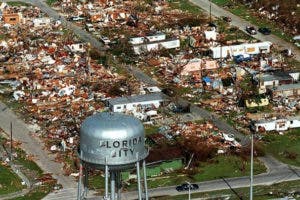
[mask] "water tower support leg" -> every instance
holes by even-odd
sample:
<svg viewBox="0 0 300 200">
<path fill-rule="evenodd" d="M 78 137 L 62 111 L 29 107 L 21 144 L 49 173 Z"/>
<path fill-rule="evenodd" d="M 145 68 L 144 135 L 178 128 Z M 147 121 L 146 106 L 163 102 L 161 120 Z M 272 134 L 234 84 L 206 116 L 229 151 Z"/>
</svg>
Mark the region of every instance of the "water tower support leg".
<svg viewBox="0 0 300 200">
<path fill-rule="evenodd" d="M 85 165 L 84 170 L 84 195 L 86 198 L 88 191 L 88 167 L 89 166 Z"/>
<path fill-rule="evenodd" d="M 116 176 L 117 183 L 116 181 L 117 187 L 117 200 L 121 200 L 121 190 L 122 186 L 121 181 L 121 173 L 119 170 L 116 174 L 117 178 Z"/>
<path fill-rule="evenodd" d="M 145 200 L 148 200 L 148 195 L 147 180 L 146 167 L 146 163 L 144 159 L 143 161 L 143 168 L 144 180 L 144 184 L 145 196 Z"/>
<path fill-rule="evenodd" d="M 111 173 L 111 178 L 110 176 L 111 182 L 111 200 L 115 200 L 115 181 L 116 175 L 115 177 L 115 172 L 111 172 L 110 175 Z"/>
<path fill-rule="evenodd" d="M 142 200 L 142 195 L 141 184 L 140 169 L 140 165 L 138 160 L 136 163 L 137 176 L 138 188 L 138 199 L 141 200 Z"/>
<path fill-rule="evenodd" d="M 105 199 L 108 199 L 108 175 L 109 177 L 108 170 L 108 166 L 106 163 L 105 168 Z"/>
<path fill-rule="evenodd" d="M 78 186 L 77 191 L 77 200 L 81 200 L 81 189 L 82 185 L 81 187 L 82 173 L 82 167 L 83 169 L 82 165 L 82 161 L 80 161 L 79 174 Z"/>
</svg>

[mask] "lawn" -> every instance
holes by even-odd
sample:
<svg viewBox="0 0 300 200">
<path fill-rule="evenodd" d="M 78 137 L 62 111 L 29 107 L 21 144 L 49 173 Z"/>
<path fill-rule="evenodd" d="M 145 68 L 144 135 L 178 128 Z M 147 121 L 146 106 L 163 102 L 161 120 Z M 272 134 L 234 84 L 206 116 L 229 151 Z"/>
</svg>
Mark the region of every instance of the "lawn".
<svg viewBox="0 0 300 200">
<path fill-rule="evenodd" d="M 43 199 L 46 195 L 52 191 L 53 185 L 51 184 L 45 184 L 41 186 L 39 186 L 35 188 L 25 195 L 20 197 L 14 198 L 14 200 L 38 200 Z"/>
<path fill-rule="evenodd" d="M 159 129 L 159 127 L 157 126 L 149 125 L 145 125 L 145 134 L 146 136 L 151 135 L 157 133 L 158 133 Z"/>
<path fill-rule="evenodd" d="M 258 200 L 262 200 L 273 199 L 282 198 L 288 195 L 289 192 L 295 191 L 299 191 L 300 186 L 300 182 L 299 180 L 297 181 L 285 182 L 272 185 L 268 186 L 257 186 L 253 187 L 253 199 Z M 243 199 L 249 199 L 249 188 L 241 188 L 237 189 L 234 189 L 235 193 L 231 190 L 222 190 L 209 192 L 199 193 L 195 193 L 190 196 L 193 198 L 202 198 L 219 200 L 220 199 L 228 199 L 232 200 Z M 158 197 L 154 199 L 158 200 L 178 200 L 187 199 L 187 194 L 183 195 L 171 196 Z M 297 200 L 300 197 L 296 197 Z M 230 197 L 231 198 L 226 198 L 226 197 Z"/>
<path fill-rule="evenodd" d="M 47 4 L 51 6 L 52 5 L 58 1 L 59 0 L 47 0 L 47 2 L 46 0 Z"/>
<path fill-rule="evenodd" d="M 13 6 L 29 6 L 30 4 L 18 1 L 14 1 L 16 2 L 7 2 L 8 5 Z"/>
<path fill-rule="evenodd" d="M 250 160 L 246 161 L 243 161 L 240 157 L 234 156 L 224 156 L 220 155 L 215 158 L 212 162 L 213 163 L 205 163 L 200 166 L 200 170 L 203 172 L 194 176 L 194 180 L 198 182 L 199 181 L 203 181 L 217 179 L 224 177 L 222 178 L 236 177 L 245 176 L 249 176 L 250 172 Z M 254 174 L 259 174 L 265 172 L 266 170 L 265 166 L 260 162 L 256 160 L 255 159 L 254 166 Z"/>
<path fill-rule="evenodd" d="M 0 195 L 12 193 L 20 190 L 24 188 L 21 183 L 22 180 L 8 167 L 6 166 L 0 165 Z"/>
<path fill-rule="evenodd" d="M 186 0 L 168 0 L 168 1 L 170 4 L 171 8 L 175 9 L 179 9 L 183 11 L 188 12 L 192 14 L 201 14 L 203 11 L 197 6 L 196 6 L 192 3 Z"/>
<path fill-rule="evenodd" d="M 266 142 L 265 148 L 266 152 L 270 153 L 271 154 L 279 160 L 283 162 L 291 165 L 300 166 L 300 130 L 299 128 L 287 132 L 283 135 L 278 135 L 278 133 L 269 133 L 264 137 L 264 141 Z"/>
</svg>

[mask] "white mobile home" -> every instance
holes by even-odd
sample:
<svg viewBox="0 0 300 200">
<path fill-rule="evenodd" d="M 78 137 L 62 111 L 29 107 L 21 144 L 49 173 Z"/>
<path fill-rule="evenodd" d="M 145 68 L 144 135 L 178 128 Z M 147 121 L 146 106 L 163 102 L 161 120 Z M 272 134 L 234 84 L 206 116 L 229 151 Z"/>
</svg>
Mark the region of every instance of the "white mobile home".
<svg viewBox="0 0 300 200">
<path fill-rule="evenodd" d="M 144 52 L 154 51 L 159 50 L 163 48 L 168 49 L 176 48 L 180 47 L 180 40 L 176 38 L 174 39 L 170 39 L 159 41 L 157 41 L 146 43 L 135 45 L 134 44 L 133 49 L 135 54 L 140 54 Z"/>
<path fill-rule="evenodd" d="M 300 128 L 300 116 L 296 116 L 298 117 L 294 117 L 286 119 L 265 120 L 261 120 L 252 122 L 251 125 L 252 130 L 257 131 L 255 132 L 264 131 L 285 131 L 291 128 Z"/>
<path fill-rule="evenodd" d="M 168 99 L 166 95 L 162 93 L 158 92 L 154 93 L 148 93 L 150 94 L 132 96 L 122 97 L 110 99 L 108 101 L 108 105 L 111 111 L 116 112 L 134 111 L 138 108 L 159 108 L 164 102 L 168 101 Z"/>
<path fill-rule="evenodd" d="M 129 43 L 133 44 L 134 45 L 150 42 L 161 41 L 166 39 L 166 34 L 164 33 L 160 33 L 160 32 L 152 35 L 148 35 L 144 37 L 134 37 L 129 39 Z"/>
<path fill-rule="evenodd" d="M 225 46 L 213 47 L 210 48 L 211 52 L 213 58 L 224 58 L 230 56 L 230 57 L 239 55 L 243 54 L 256 55 L 254 54 L 264 53 L 268 53 L 270 52 L 270 48 L 272 44 L 271 42 L 267 41 L 266 42 L 252 43 L 250 43 L 238 45 Z"/>
</svg>

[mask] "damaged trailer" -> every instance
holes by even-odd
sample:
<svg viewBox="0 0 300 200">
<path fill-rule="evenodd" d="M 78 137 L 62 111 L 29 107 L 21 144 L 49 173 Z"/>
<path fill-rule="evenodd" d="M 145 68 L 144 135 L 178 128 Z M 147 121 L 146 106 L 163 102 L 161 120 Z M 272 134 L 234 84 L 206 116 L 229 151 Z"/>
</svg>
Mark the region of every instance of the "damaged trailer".
<svg viewBox="0 0 300 200">
<path fill-rule="evenodd" d="M 211 57 L 215 59 L 220 58 L 232 57 L 235 56 L 247 54 L 252 55 L 254 55 L 262 53 L 269 53 L 272 43 L 268 41 L 264 41 L 266 42 L 252 43 L 248 43 L 237 45 L 225 46 L 211 47 L 210 50 Z"/>
<path fill-rule="evenodd" d="M 282 119 L 260 120 L 251 122 L 250 127 L 253 131 L 257 132 L 274 131 L 285 131 L 291 128 L 300 128 L 300 116 L 295 116 L 297 117 Z"/>
</svg>

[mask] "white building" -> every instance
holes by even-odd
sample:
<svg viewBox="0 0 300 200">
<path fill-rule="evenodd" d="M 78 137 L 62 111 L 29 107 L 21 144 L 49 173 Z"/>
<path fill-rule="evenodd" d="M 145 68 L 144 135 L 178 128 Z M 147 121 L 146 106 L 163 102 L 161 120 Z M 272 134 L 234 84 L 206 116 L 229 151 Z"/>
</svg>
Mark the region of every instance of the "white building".
<svg viewBox="0 0 300 200">
<path fill-rule="evenodd" d="M 226 46 L 212 47 L 210 48 L 211 52 L 213 58 L 224 58 L 228 56 L 232 57 L 233 56 L 241 55 L 242 54 L 246 54 L 253 55 L 261 53 L 268 53 L 270 52 L 270 48 L 272 44 L 272 43 L 268 41 L 264 41 L 266 42 L 252 43 L 237 45 Z"/>
<path fill-rule="evenodd" d="M 34 27 L 40 27 L 49 26 L 51 22 L 50 18 L 44 17 L 42 18 L 37 18 L 33 19 L 33 23 Z"/>
<path fill-rule="evenodd" d="M 150 42 L 161 41 L 166 39 L 166 34 L 162 33 L 158 32 L 160 33 L 152 34 L 154 35 L 150 35 L 143 37 L 134 37 L 129 39 L 129 44 L 130 42 L 133 46 L 134 45 Z"/>
<path fill-rule="evenodd" d="M 168 49 L 176 48 L 180 47 L 180 40 L 176 38 L 174 39 L 169 39 L 160 41 L 156 41 L 152 42 L 139 44 L 135 45 L 133 45 L 133 49 L 135 54 L 140 54 L 144 52 L 154 51 L 159 50 L 163 48 Z"/>
<path fill-rule="evenodd" d="M 299 128 L 300 126 L 300 116 L 295 116 L 297 117 L 293 117 L 285 119 L 281 119 L 265 120 L 261 120 L 252 122 L 251 127 L 253 130 L 257 132 L 262 131 L 285 131 L 291 128 Z"/>
<path fill-rule="evenodd" d="M 73 52 L 81 52 L 82 53 L 86 51 L 84 44 L 80 43 L 76 44 L 74 44 L 68 45 L 69 50 Z"/>
<path fill-rule="evenodd" d="M 130 96 L 114 98 L 108 100 L 108 105 L 111 111 L 116 112 L 134 111 L 138 108 L 159 108 L 164 102 L 168 101 L 167 97 L 164 93 L 154 92 L 156 93 L 151 93 L 143 95 Z"/>
</svg>

